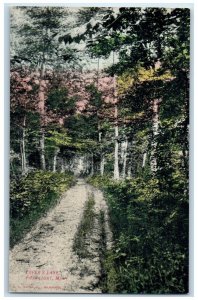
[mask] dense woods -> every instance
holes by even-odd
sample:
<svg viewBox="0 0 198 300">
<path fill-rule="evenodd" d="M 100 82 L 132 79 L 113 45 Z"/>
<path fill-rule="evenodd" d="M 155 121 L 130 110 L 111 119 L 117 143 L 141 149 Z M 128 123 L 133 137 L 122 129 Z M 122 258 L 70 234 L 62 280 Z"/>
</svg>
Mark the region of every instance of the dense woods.
<svg viewBox="0 0 198 300">
<path fill-rule="evenodd" d="M 93 7 L 73 9 L 62 7 L 16 7 L 11 9 L 10 114 L 10 243 L 11 247 L 22 238 L 40 216 L 56 203 L 61 192 L 75 182 L 75 177 L 82 176 L 90 183 L 103 189 L 108 206 L 114 241 L 112 249 L 105 253 L 103 289 L 106 293 L 132 293 L 145 294 L 152 293 L 183 294 L 188 292 L 188 195 L 189 97 L 190 9 L 141 8 L 133 7 L 125 8 Z"/>
</svg>

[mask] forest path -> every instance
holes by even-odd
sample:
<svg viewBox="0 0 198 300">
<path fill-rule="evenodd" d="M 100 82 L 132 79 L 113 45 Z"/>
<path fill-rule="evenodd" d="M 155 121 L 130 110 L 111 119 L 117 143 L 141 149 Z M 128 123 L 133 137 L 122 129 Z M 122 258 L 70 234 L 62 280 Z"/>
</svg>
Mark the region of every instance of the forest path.
<svg viewBox="0 0 198 300">
<path fill-rule="evenodd" d="M 47 213 L 46 217 L 41 218 L 38 222 L 19 244 L 14 247 L 10 252 L 9 267 L 9 288 L 11 292 L 44 292 L 49 293 L 53 292 L 60 293 L 102 293 L 99 283 L 102 272 L 102 257 L 104 250 L 110 248 L 112 243 L 112 235 L 109 227 L 107 206 L 102 194 L 102 192 L 85 183 L 83 179 L 79 179 L 77 184 L 64 193 L 56 207 Z M 94 199 L 94 220 L 89 233 L 86 237 L 84 242 L 86 249 L 87 257 L 79 257 L 73 250 L 73 244 L 82 222 L 85 205 L 89 199 L 91 194 Z"/>
</svg>

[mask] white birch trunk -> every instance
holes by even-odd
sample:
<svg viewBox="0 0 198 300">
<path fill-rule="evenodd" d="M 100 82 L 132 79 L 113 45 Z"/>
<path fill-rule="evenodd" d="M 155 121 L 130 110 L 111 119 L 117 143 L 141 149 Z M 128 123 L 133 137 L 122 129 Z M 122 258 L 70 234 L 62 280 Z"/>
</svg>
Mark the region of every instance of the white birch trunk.
<svg viewBox="0 0 198 300">
<path fill-rule="evenodd" d="M 115 137 L 114 159 L 114 179 L 117 180 L 119 179 L 119 145 L 118 140 L 119 130 L 117 122 L 118 113 L 118 109 L 116 104 L 115 107 L 115 114 L 114 116 L 116 121 L 115 128 L 115 135 L 114 139 Z"/>
<path fill-rule="evenodd" d="M 89 157 L 90 156 L 86 155 L 86 173 L 88 176 L 90 168 Z"/>
<path fill-rule="evenodd" d="M 21 157 L 21 173 L 23 176 L 24 172 L 23 174 L 24 170 L 24 160 L 23 162 L 24 157 L 23 156 L 22 143 L 20 143 L 20 147 Z"/>
<path fill-rule="evenodd" d="M 142 168 L 144 168 L 146 163 L 147 154 L 146 151 L 143 155 Z"/>
<path fill-rule="evenodd" d="M 158 99 L 154 99 L 153 102 L 153 137 L 151 145 L 151 159 L 150 163 L 151 167 L 151 170 L 154 174 L 157 170 L 157 162 L 156 153 L 157 145 L 156 138 L 158 134 L 159 124 L 159 104 L 160 100 Z"/>
<path fill-rule="evenodd" d="M 41 154 L 41 166 L 42 170 L 46 170 L 45 155 L 45 133 L 43 128 L 42 127 L 41 132 L 40 144 Z"/>
<path fill-rule="evenodd" d="M 126 176 L 126 172 L 127 158 L 128 141 L 127 138 L 126 140 L 123 144 L 123 164 L 122 177 L 125 178 Z"/>
<path fill-rule="evenodd" d="M 61 158 L 61 173 L 64 173 L 65 171 L 65 165 L 64 160 L 65 159 Z"/>
<path fill-rule="evenodd" d="M 127 178 L 131 178 L 132 173 L 131 172 L 131 165 L 130 163 L 127 171 Z"/>
<path fill-rule="evenodd" d="M 104 169 L 105 159 L 101 148 L 100 159 L 100 175 L 103 176 L 104 174 Z M 103 142 L 102 141 L 102 132 L 100 132 L 100 127 L 98 124 L 98 131 L 99 129 L 98 138 L 99 143 Z"/>
<path fill-rule="evenodd" d="M 119 132 L 118 125 L 115 125 L 115 142 L 114 157 L 114 179 L 119 179 L 119 149 L 118 136 Z"/>
<path fill-rule="evenodd" d="M 100 165 L 100 175 L 103 176 L 104 174 L 105 163 L 105 159 L 104 155 L 102 155 Z"/>
<path fill-rule="evenodd" d="M 93 154 L 92 152 L 91 159 L 91 176 L 95 175 L 94 174 L 94 165 Z"/>
<path fill-rule="evenodd" d="M 102 134 L 103 133 L 99 132 L 98 137 L 99 142 L 101 143 L 102 139 Z"/>
<path fill-rule="evenodd" d="M 26 116 L 25 116 L 23 121 L 22 136 L 21 150 L 21 154 L 22 168 L 22 175 L 25 175 L 27 172 L 27 167 L 26 152 L 25 142 L 26 136 Z"/>
<path fill-rule="evenodd" d="M 116 84 L 116 79 L 114 74 L 113 83 L 113 95 L 115 106 L 114 116 L 115 122 L 115 133 L 114 140 L 115 138 L 114 153 L 114 178 L 115 180 L 119 180 L 119 147 L 118 138 L 119 134 L 118 121 L 118 110 L 117 101 Z M 114 66 L 114 61 L 115 57 L 114 56 L 114 50 L 113 53 L 113 64 Z"/>
<path fill-rule="evenodd" d="M 45 68 L 45 53 L 43 52 L 41 65 L 40 72 L 40 79 L 38 95 L 39 103 L 38 108 L 39 106 L 40 114 L 40 123 L 41 129 L 40 148 L 41 166 L 42 170 L 46 170 L 45 151 L 45 110 L 45 90 L 46 86 L 44 78 Z"/>
<path fill-rule="evenodd" d="M 26 156 L 25 141 L 26 135 L 25 128 L 23 128 L 23 133 L 22 144 L 22 148 L 23 164 L 23 169 L 22 171 L 23 175 L 27 173 L 27 165 Z"/>
<path fill-rule="evenodd" d="M 57 157 L 59 152 L 59 148 L 58 148 L 56 149 L 55 149 L 53 161 L 53 172 L 55 173 L 57 169 Z"/>
</svg>

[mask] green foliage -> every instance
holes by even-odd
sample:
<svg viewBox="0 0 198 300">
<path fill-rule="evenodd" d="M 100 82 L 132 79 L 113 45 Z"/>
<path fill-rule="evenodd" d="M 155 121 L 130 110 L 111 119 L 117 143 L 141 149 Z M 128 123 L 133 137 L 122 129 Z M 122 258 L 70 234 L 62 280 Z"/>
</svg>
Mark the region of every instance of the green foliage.
<svg viewBox="0 0 198 300">
<path fill-rule="evenodd" d="M 50 91 L 49 92 L 48 97 L 46 101 L 46 105 L 48 109 L 59 115 L 63 115 L 74 112 L 75 108 L 75 99 L 71 97 L 68 96 L 68 92 L 67 89 L 62 87 L 63 88 L 53 89 Z"/>
<path fill-rule="evenodd" d="M 188 292 L 188 197 L 183 195 L 183 189 L 177 190 L 177 193 L 166 190 L 161 191 L 160 185 L 158 179 L 152 179 L 146 180 L 142 178 L 137 178 L 134 180 L 127 180 L 118 183 L 107 179 L 103 181 L 101 177 L 96 177 L 89 180 L 93 184 L 103 188 L 109 208 L 110 218 L 114 239 L 114 248 L 107 254 L 105 265 L 107 276 L 106 285 L 108 292 L 124 293 L 153 294 L 184 294 Z M 178 173 L 175 179 L 179 185 L 184 184 L 185 180 L 182 175 Z"/>
<path fill-rule="evenodd" d="M 22 7 L 17 7 L 17 9 L 23 17 L 23 22 L 22 26 L 16 26 L 19 24 L 12 24 L 15 29 L 15 39 L 18 38 L 21 43 L 15 41 L 13 49 L 18 56 L 24 58 L 26 64 L 33 68 L 39 64 L 46 64 L 55 67 L 59 66 L 64 63 L 62 55 L 62 48 L 61 48 L 57 38 L 58 33 L 61 28 L 63 19 L 65 17 L 66 13 L 65 9 L 60 7 L 34 7 L 32 6 L 28 7 L 24 7 L 20 6 Z"/>
<path fill-rule="evenodd" d="M 90 195 L 87 202 L 86 202 L 82 218 L 77 230 L 77 232 L 75 236 L 73 245 L 73 249 L 79 257 L 84 258 L 88 256 L 86 244 L 86 240 L 87 236 L 91 234 L 93 228 L 93 224 L 95 216 L 94 207 L 95 203 L 94 196 L 92 195 Z"/>
<path fill-rule="evenodd" d="M 20 241 L 25 234 L 37 220 L 53 206 L 56 204 L 61 193 L 67 189 L 70 185 L 74 183 L 74 177 L 70 174 L 56 173 L 40 171 L 30 172 L 26 177 L 23 177 L 18 180 L 12 180 L 10 186 L 10 246 L 13 247 L 16 243 Z"/>
<path fill-rule="evenodd" d="M 86 86 L 86 90 L 89 94 L 90 95 L 90 99 L 89 104 L 90 104 L 96 108 L 96 110 L 100 109 L 102 104 L 102 93 L 98 91 L 98 90 L 94 84 L 93 84 Z"/>
<path fill-rule="evenodd" d="M 91 139 L 96 140 L 97 138 L 97 121 L 95 116 L 87 116 L 82 114 L 80 115 L 81 114 L 77 115 L 69 116 L 65 121 L 65 126 L 70 135 L 71 136 L 72 136 L 74 140 L 78 140 Z M 81 130 L 78 129 L 80 128 Z"/>
<path fill-rule="evenodd" d="M 46 138 L 47 141 L 52 143 L 53 146 L 67 146 L 71 145 L 71 139 L 72 141 L 71 137 L 69 137 L 67 133 L 65 132 L 67 131 L 61 130 L 61 132 L 59 132 L 56 130 L 49 130 L 48 132 L 48 136 Z"/>
<path fill-rule="evenodd" d="M 118 94 L 118 102 L 119 150 L 122 141 L 129 141 L 126 156 L 126 172 L 131 171 L 130 179 L 115 181 L 111 179 L 114 165 L 114 128 L 115 122 L 114 105 L 103 101 L 104 95 L 92 84 L 86 86 L 82 99 L 87 101 L 86 108 L 80 113 L 74 114 L 76 97 L 71 97 L 69 91 L 62 85 L 61 76 L 52 81 L 50 91 L 46 91 L 46 121 L 59 122 L 60 117 L 65 118 L 64 128 L 56 124 L 45 126 L 45 151 L 47 167 L 52 165 L 55 149 L 60 151 L 59 158 L 69 160 L 78 152 L 93 157 L 93 168 L 95 173 L 99 170 L 101 157 L 105 157 L 105 175 L 88 178 L 90 183 L 104 190 L 109 209 L 114 245 L 110 252 L 101 254 L 101 267 L 103 271 L 102 287 L 105 292 L 115 293 L 162 294 L 183 294 L 188 292 L 188 166 L 189 104 L 189 75 L 190 13 L 189 9 L 181 9 L 121 7 L 117 13 L 113 8 L 85 8 L 78 11 L 78 26 L 86 23 L 82 34 L 73 35 L 68 33 L 58 39 L 68 45 L 65 49 L 59 48 L 57 36 L 61 20 L 61 11 L 57 8 L 31 8 L 20 8 L 28 14 L 30 23 L 26 21 L 19 32 L 24 40 L 22 49 L 17 50 L 22 57 L 30 56 L 32 61 L 25 59 L 26 64 L 51 66 L 54 71 L 61 61 L 74 62 L 75 54 L 73 48 L 68 48 L 71 43 L 79 43 L 82 39 L 86 43 L 90 56 L 108 58 L 113 52 L 117 62 L 105 71 L 111 76 L 116 75 L 116 88 L 114 92 Z M 24 138 L 28 167 L 40 167 L 38 158 L 40 125 L 38 112 L 30 113 L 37 91 L 32 82 L 33 90 L 28 92 L 13 78 L 11 82 L 13 98 L 11 117 L 11 199 L 10 206 L 11 246 L 15 244 L 41 215 L 57 201 L 59 192 L 65 189 L 72 181 L 72 177 L 54 173 L 37 171 L 18 179 L 22 157 L 22 142 Z M 90 232 L 94 218 L 94 198 L 90 197 L 85 207 L 83 218 L 75 238 L 74 249 L 79 256 L 83 257 L 87 255 L 85 241 Z M 101 211 L 98 218 L 102 233 L 102 253 L 105 248 L 104 216 Z M 119 152 L 119 169 L 124 165 L 123 153 Z M 156 170 L 151 169 L 152 155 L 156 161 Z M 13 62 L 20 59 L 16 57 Z M 27 117 L 26 126 L 24 121 Z"/>
</svg>

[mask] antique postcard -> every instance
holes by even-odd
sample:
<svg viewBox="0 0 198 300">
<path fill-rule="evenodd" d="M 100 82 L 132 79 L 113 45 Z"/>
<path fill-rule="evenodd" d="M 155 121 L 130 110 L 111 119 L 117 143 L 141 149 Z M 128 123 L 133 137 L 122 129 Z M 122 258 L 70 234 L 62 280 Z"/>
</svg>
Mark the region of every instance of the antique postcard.
<svg viewBox="0 0 198 300">
<path fill-rule="evenodd" d="M 97 6 L 83 7 L 43 6 L 10 6 L 10 167 L 9 246 L 9 291 L 13 293 L 44 293 L 165 295 L 188 294 L 189 290 L 189 99 L 190 63 L 190 8 L 146 7 L 101 7 Z"/>
</svg>

